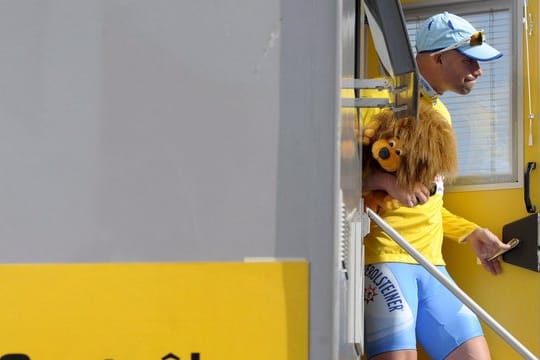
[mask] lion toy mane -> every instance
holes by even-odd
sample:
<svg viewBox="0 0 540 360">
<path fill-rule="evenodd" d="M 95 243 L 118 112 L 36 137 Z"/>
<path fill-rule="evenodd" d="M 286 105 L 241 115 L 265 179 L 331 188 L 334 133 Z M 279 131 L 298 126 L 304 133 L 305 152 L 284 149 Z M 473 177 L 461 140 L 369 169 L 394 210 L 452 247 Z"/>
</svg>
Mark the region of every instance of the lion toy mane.
<svg viewBox="0 0 540 360">
<path fill-rule="evenodd" d="M 458 165 L 456 140 L 452 126 L 442 115 L 430 106 L 421 103 L 417 120 L 413 116 L 397 118 L 392 110 L 386 109 L 374 116 L 364 127 L 362 132 L 363 154 L 363 167 L 365 176 L 376 170 L 389 172 L 395 174 L 398 184 L 412 192 L 416 184 L 420 183 L 432 190 L 436 176 L 442 176 L 446 182 L 452 181 L 457 174 Z M 366 206 L 376 211 L 385 210 L 395 210 L 402 205 L 383 190 L 370 191 L 363 194 Z"/>
</svg>

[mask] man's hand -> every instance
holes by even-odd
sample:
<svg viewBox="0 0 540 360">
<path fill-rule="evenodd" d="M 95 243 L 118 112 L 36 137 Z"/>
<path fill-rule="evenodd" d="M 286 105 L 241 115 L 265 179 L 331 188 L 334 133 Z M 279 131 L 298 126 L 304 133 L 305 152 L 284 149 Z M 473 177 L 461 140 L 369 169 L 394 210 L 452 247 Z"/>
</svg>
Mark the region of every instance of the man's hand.
<svg viewBox="0 0 540 360">
<path fill-rule="evenodd" d="M 504 243 L 494 234 L 487 229 L 481 228 L 477 228 L 469 235 L 463 241 L 469 243 L 484 268 L 492 274 L 495 275 L 502 273 L 502 269 L 499 256 L 489 262 L 488 259 L 499 251 L 509 249 L 510 245 Z"/>
<path fill-rule="evenodd" d="M 406 190 L 400 187 L 396 187 L 396 196 L 393 196 L 397 199 L 406 207 L 413 207 L 417 205 L 424 204 L 429 199 L 430 195 L 429 189 L 422 184 L 418 183 L 414 187 L 412 191 Z"/>
</svg>

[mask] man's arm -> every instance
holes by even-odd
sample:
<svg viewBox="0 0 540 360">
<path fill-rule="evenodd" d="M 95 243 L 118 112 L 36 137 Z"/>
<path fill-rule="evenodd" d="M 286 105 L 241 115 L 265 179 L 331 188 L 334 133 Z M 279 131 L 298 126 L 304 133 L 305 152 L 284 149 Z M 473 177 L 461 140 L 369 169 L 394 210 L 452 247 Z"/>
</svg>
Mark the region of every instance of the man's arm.
<svg viewBox="0 0 540 360">
<path fill-rule="evenodd" d="M 462 243 L 466 243 L 471 245 L 472 249 L 483 266 L 487 271 L 495 275 L 501 273 L 502 269 L 500 261 L 500 256 L 490 261 L 488 259 L 500 251 L 510 248 L 510 246 L 502 242 L 497 236 L 487 229 L 483 228 L 476 224 L 443 208 L 442 211 L 444 231 L 445 238 Z"/>
<path fill-rule="evenodd" d="M 429 198 L 429 189 L 421 184 L 417 184 L 411 191 L 401 186 L 397 183 L 397 178 L 391 173 L 380 171 L 371 173 L 363 179 L 363 192 L 378 190 L 382 190 L 386 192 L 391 196 L 396 199 L 402 204 L 407 207 L 413 207 L 417 205 L 425 203 Z"/>
</svg>

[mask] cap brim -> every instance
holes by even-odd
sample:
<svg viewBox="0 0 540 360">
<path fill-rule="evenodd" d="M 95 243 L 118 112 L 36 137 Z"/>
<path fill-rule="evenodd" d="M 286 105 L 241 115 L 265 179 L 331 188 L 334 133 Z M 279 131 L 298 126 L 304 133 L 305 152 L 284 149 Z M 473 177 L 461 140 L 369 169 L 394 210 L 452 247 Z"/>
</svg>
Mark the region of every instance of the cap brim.
<svg viewBox="0 0 540 360">
<path fill-rule="evenodd" d="M 467 45 L 459 48 L 457 50 L 464 55 L 472 59 L 479 61 L 489 61 L 497 59 L 503 56 L 503 54 L 488 44 L 484 42 L 482 45 L 472 46 Z"/>
</svg>

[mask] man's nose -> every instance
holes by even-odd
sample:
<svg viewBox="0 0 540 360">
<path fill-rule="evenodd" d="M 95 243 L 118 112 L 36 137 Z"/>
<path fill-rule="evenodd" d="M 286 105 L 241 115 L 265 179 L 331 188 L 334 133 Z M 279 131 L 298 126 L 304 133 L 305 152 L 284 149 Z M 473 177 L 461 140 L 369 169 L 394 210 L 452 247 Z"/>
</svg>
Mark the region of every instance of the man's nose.
<svg viewBox="0 0 540 360">
<path fill-rule="evenodd" d="M 481 67 L 477 61 L 476 60 L 473 64 L 473 69 L 472 73 L 477 77 L 482 76 L 483 72 Z"/>
</svg>

